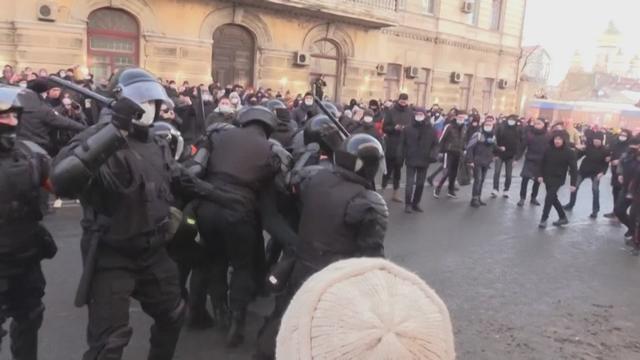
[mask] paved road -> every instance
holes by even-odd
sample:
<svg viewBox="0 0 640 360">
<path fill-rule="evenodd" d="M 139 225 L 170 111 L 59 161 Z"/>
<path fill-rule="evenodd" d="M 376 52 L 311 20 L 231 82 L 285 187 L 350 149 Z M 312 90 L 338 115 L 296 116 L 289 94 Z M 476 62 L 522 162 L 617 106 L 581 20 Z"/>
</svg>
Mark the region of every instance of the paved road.
<svg viewBox="0 0 640 360">
<path fill-rule="evenodd" d="M 486 208 L 475 210 L 468 206 L 469 187 L 463 189 L 459 200 L 436 200 L 427 195 L 424 202 L 425 214 L 404 214 L 399 204 L 390 204 L 392 215 L 386 246 L 389 258 L 417 272 L 441 295 L 449 307 L 454 324 L 459 359 L 506 359 L 527 360 L 586 359 L 627 360 L 640 359 L 640 260 L 624 250 L 622 238 L 624 231 L 614 222 L 604 219 L 590 220 L 590 184 L 585 184 L 581 190 L 576 210 L 570 215 L 571 223 L 566 229 L 537 230 L 541 208 L 517 208 L 513 199 L 490 200 Z M 41 334 L 41 358 L 47 360 L 80 360 L 84 345 L 86 310 L 73 308 L 72 299 L 80 273 L 78 209 L 70 206 L 45 220 L 60 245 L 59 256 L 44 265 L 49 286 L 45 300 L 47 311 Z M 250 359 L 251 340 L 246 348 L 228 353 L 222 346 L 224 335 L 216 330 L 197 332 L 185 330 L 182 335 L 176 360 Z M 146 357 L 149 321 L 135 303 L 130 311 L 135 333 L 124 359 L 139 360 Z M 266 300 L 252 306 L 248 333 L 250 340 L 270 305 Z M 603 210 L 609 211 L 611 202 L 608 187 L 603 180 Z M 6 343 L 0 358 L 8 359 Z M 516 195 L 517 179 L 512 194 Z"/>
</svg>

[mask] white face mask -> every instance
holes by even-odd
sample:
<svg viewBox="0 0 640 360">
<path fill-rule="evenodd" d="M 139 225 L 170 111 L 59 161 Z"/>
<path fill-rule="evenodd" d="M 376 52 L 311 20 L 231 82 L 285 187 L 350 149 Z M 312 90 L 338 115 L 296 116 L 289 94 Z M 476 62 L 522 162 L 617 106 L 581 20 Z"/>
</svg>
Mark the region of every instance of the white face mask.
<svg viewBox="0 0 640 360">
<path fill-rule="evenodd" d="M 415 116 L 415 120 L 418 122 L 421 122 L 425 120 L 425 116 L 419 115 L 421 116 Z"/>
<path fill-rule="evenodd" d="M 233 109 L 228 105 L 220 105 L 219 107 L 219 111 L 223 113 L 229 113 L 233 112 Z"/>
<path fill-rule="evenodd" d="M 133 123 L 145 127 L 149 127 L 153 122 L 155 118 L 156 112 L 156 105 L 155 101 L 151 101 L 141 104 L 140 103 L 141 108 L 145 111 L 141 119 L 139 120 L 133 120 Z"/>
<path fill-rule="evenodd" d="M 305 99 L 304 101 L 305 105 L 310 106 L 312 106 L 314 102 L 313 99 Z"/>
<path fill-rule="evenodd" d="M 363 116 L 363 121 L 366 123 L 371 123 L 373 121 L 373 117 L 369 116 L 365 116 L 364 118 Z"/>
<path fill-rule="evenodd" d="M 491 132 L 493 130 L 493 126 L 484 126 L 483 128 L 485 132 Z"/>
<path fill-rule="evenodd" d="M 622 142 L 628 141 L 626 140 L 628 139 L 627 136 L 619 136 L 619 140 Z"/>
<path fill-rule="evenodd" d="M 514 120 L 508 120 L 507 122 L 509 126 L 514 126 L 516 123 L 516 121 Z"/>
<path fill-rule="evenodd" d="M 239 100 L 237 98 L 233 98 L 231 99 L 230 100 L 231 104 L 235 105 L 238 104 Z"/>
<path fill-rule="evenodd" d="M 464 124 L 465 120 L 464 122 L 464 119 L 457 119 L 456 121 L 458 125 L 460 125 Z"/>
</svg>

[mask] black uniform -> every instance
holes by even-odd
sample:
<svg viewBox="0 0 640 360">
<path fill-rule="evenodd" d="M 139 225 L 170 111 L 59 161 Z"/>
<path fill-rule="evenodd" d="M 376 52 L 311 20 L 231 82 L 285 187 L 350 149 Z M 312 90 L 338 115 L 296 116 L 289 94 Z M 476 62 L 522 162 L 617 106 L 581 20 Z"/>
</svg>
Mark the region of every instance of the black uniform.
<svg viewBox="0 0 640 360">
<path fill-rule="evenodd" d="M 155 320 L 151 330 L 149 359 L 172 359 L 184 316 L 184 305 L 182 300 L 177 267 L 167 254 L 166 245 L 171 236 L 168 232 L 170 205 L 173 200 L 172 191 L 179 191 L 184 199 L 207 195 L 207 185 L 189 176 L 173 159 L 168 144 L 155 137 L 135 133 L 119 141 L 119 149 L 98 166 L 86 185 L 75 187 L 76 192 L 66 189 L 62 196 L 79 196 L 83 207 L 83 217 L 81 224 L 83 229 L 82 244 L 83 257 L 86 263 L 92 245 L 97 242 L 97 256 L 89 296 L 89 323 L 87 333 L 89 348 L 82 359 L 119 359 L 132 334 L 132 329 L 129 325 L 129 306 L 131 297 L 137 299 L 145 312 Z M 101 123 L 90 128 L 72 140 L 56 157 L 54 164 L 62 169 L 65 161 L 73 156 L 81 147 L 112 127 L 109 123 Z M 64 172 L 60 170 L 59 178 L 51 177 L 55 188 L 57 179 L 61 188 L 64 188 Z"/>
<path fill-rule="evenodd" d="M 217 187 L 225 189 L 235 200 L 222 203 L 203 201 L 197 211 L 199 230 L 202 237 L 211 254 L 216 278 L 215 292 L 213 302 L 221 304 L 226 303 L 227 289 L 229 289 L 229 305 L 238 323 L 243 324 L 246 309 L 256 290 L 255 276 L 257 272 L 256 264 L 264 264 L 264 253 L 258 213 L 258 199 L 260 191 L 267 187 L 280 169 L 280 160 L 272 151 L 272 145 L 259 125 L 250 125 L 246 127 L 228 130 L 217 139 L 214 149 L 209 157 L 205 179 Z M 227 266 L 233 266 L 230 288 L 227 284 Z"/>
<path fill-rule="evenodd" d="M 37 360 L 38 338 L 37 334 L 43 319 L 44 306 L 41 299 L 44 295 L 45 282 L 40 263 L 43 258 L 52 258 L 56 251 L 55 243 L 48 232 L 40 223 L 43 215 L 39 206 L 40 190 L 49 175 L 49 158 L 45 151 L 32 142 L 18 141 L 12 151 L 0 151 L 0 326 L 9 318 L 13 318 L 10 330 L 11 342 L 11 352 L 14 359 Z M 0 329 L 0 339 L 7 333 Z"/>
</svg>

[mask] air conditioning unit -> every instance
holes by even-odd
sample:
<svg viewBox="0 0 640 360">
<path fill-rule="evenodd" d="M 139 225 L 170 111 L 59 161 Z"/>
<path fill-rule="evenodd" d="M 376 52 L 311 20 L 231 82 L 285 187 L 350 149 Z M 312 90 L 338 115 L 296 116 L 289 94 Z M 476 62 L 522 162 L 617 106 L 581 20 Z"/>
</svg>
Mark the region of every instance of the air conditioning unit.
<svg viewBox="0 0 640 360">
<path fill-rule="evenodd" d="M 457 72 L 452 72 L 450 76 L 450 79 L 451 83 L 457 83 L 455 84 L 462 82 L 463 78 L 463 76 L 461 73 Z"/>
<path fill-rule="evenodd" d="M 378 75 L 385 75 L 387 72 L 387 68 L 386 64 L 381 63 L 381 64 L 376 65 L 376 70 Z"/>
<path fill-rule="evenodd" d="M 499 79 L 498 83 L 498 87 L 501 89 L 507 89 L 509 87 L 509 83 L 507 79 Z"/>
<path fill-rule="evenodd" d="M 299 51 L 295 53 L 295 65 L 302 66 L 306 66 L 310 65 L 310 57 L 309 53 Z"/>
<path fill-rule="evenodd" d="M 469 14 L 474 12 L 475 1 L 464 0 L 462 6 L 462 12 Z"/>
<path fill-rule="evenodd" d="M 417 67 L 411 66 L 405 68 L 406 76 L 408 78 L 417 78 L 419 75 L 419 68 Z"/>
<path fill-rule="evenodd" d="M 41 21 L 52 22 L 56 21 L 57 11 L 57 4 L 52 1 L 40 1 L 37 5 L 37 18 Z"/>
</svg>

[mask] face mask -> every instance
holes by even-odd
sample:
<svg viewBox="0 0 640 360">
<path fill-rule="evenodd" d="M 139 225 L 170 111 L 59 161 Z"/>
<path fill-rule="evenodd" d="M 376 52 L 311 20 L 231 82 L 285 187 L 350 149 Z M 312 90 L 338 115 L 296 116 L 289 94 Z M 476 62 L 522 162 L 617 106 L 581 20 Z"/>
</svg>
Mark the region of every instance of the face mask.
<svg viewBox="0 0 640 360">
<path fill-rule="evenodd" d="M 513 126 L 517 123 L 513 120 L 508 120 L 507 122 L 509 126 Z"/>
<path fill-rule="evenodd" d="M 483 129 L 486 132 L 491 132 L 493 130 L 493 126 L 484 126 Z"/>
<path fill-rule="evenodd" d="M 20 82 L 19 85 L 19 87 L 23 88 L 27 88 L 27 83 L 25 82 Z"/>
<path fill-rule="evenodd" d="M 66 72 L 59 72 L 58 76 L 59 75 L 62 79 L 63 78 L 66 76 Z"/>
<path fill-rule="evenodd" d="M 226 113 L 230 113 L 234 111 L 233 110 L 230 105 L 220 105 L 219 107 L 219 111 L 226 114 Z"/>
<path fill-rule="evenodd" d="M 421 122 L 425 120 L 425 116 L 416 116 L 415 119 L 417 122 Z"/>
<path fill-rule="evenodd" d="M 462 125 L 464 124 L 464 120 L 460 119 L 457 119 L 456 122 L 458 125 Z"/>
<path fill-rule="evenodd" d="M 365 116 L 364 118 L 363 116 L 363 121 L 366 123 L 371 123 L 373 121 L 373 117 L 369 116 Z"/>
<path fill-rule="evenodd" d="M 234 99 L 230 99 L 231 104 L 235 105 L 238 104 L 238 99 L 236 98 L 232 98 Z"/>
<path fill-rule="evenodd" d="M 623 142 L 627 141 L 628 138 L 625 136 L 619 136 L 619 141 Z"/>
<path fill-rule="evenodd" d="M 134 124 L 144 127 L 149 127 L 154 121 L 156 113 L 156 103 L 153 101 L 147 102 L 140 105 L 145 112 L 140 120 L 133 120 Z"/>
<path fill-rule="evenodd" d="M 16 134 L 16 126 L 12 126 L 4 124 L 0 124 L 0 151 L 9 151 L 13 148 L 15 144 Z"/>
<path fill-rule="evenodd" d="M 313 104 L 313 99 L 305 99 L 304 102 L 305 105 L 308 106 L 312 106 Z"/>
</svg>

